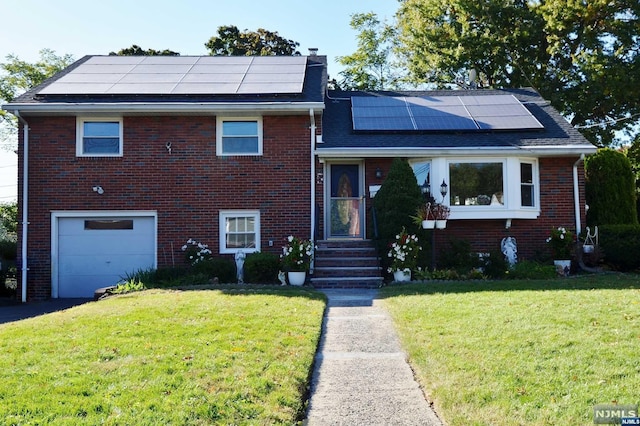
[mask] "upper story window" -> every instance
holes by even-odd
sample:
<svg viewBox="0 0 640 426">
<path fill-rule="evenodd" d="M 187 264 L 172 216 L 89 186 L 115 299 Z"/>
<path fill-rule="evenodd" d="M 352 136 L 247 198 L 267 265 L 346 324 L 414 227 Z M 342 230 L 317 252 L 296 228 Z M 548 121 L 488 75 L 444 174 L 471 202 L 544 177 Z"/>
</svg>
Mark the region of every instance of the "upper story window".
<svg viewBox="0 0 640 426">
<path fill-rule="evenodd" d="M 504 196 L 504 162 L 453 162 L 449 164 L 449 172 L 450 184 L 449 188 L 451 205 L 460 206 L 496 206 L 501 207 L 505 205 Z"/>
<path fill-rule="evenodd" d="M 221 211 L 219 219 L 220 221 L 220 253 L 225 254 L 235 253 L 241 251 L 248 253 L 255 252 L 260 250 L 260 215 L 259 211 L 253 210 L 239 210 L 235 211 Z"/>
<path fill-rule="evenodd" d="M 232 155 L 262 155 L 262 120 L 259 118 L 224 118 L 218 117 L 217 122 L 217 155 L 221 156 Z"/>
<path fill-rule="evenodd" d="M 87 118 L 77 117 L 77 127 L 76 156 L 100 156 L 104 157 L 113 156 L 123 156 L 123 133 L 122 118 Z"/>
</svg>

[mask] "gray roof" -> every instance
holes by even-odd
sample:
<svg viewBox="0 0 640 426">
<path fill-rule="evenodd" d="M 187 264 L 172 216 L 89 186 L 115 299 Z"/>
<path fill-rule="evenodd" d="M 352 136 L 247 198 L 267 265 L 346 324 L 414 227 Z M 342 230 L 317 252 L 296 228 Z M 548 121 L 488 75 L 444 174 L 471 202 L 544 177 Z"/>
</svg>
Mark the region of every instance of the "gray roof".
<svg viewBox="0 0 640 426">
<path fill-rule="evenodd" d="M 534 90 L 530 88 L 507 90 L 437 91 L 367 92 L 352 92 L 330 91 L 327 97 L 323 120 L 322 144 L 318 145 L 317 151 L 320 156 L 344 155 L 381 156 L 397 156 L 426 155 L 433 153 L 462 152 L 479 155 L 484 152 L 513 151 L 530 151 L 540 155 L 564 155 L 587 154 L 595 152 L 596 148 L 575 129 L 546 101 Z M 351 107 L 351 97 L 360 96 L 416 96 L 420 97 L 439 96 L 486 96 L 510 94 L 516 97 L 542 125 L 544 129 L 526 130 L 517 129 L 485 131 L 353 131 Z"/>
<path fill-rule="evenodd" d="M 325 94 L 327 78 L 327 68 L 326 55 L 302 57 L 265 56 L 261 57 L 194 57 L 184 56 L 168 57 L 86 56 L 37 86 L 18 97 L 12 102 L 2 106 L 6 110 L 18 110 L 31 112 L 52 111 L 58 108 L 70 111 L 74 108 L 82 109 L 90 105 L 108 107 L 116 110 L 119 105 L 136 105 L 142 112 L 146 106 L 171 105 L 187 110 L 213 104 L 217 105 L 268 104 L 275 110 L 280 104 L 292 108 L 314 104 L 321 107 Z"/>
</svg>

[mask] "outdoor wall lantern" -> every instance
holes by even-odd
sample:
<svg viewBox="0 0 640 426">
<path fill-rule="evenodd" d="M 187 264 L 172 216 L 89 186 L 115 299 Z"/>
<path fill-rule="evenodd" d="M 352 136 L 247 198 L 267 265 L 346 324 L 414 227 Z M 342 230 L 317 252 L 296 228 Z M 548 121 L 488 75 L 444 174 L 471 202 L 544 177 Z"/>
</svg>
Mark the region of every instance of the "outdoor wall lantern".
<svg viewBox="0 0 640 426">
<path fill-rule="evenodd" d="M 428 174 L 421 186 L 420 186 L 423 197 L 426 202 L 434 202 L 433 198 L 431 195 L 431 190 L 429 181 L 429 177 Z"/>
<path fill-rule="evenodd" d="M 377 179 L 381 179 L 383 177 L 383 173 L 380 167 L 377 167 L 375 171 L 375 176 Z"/>
<path fill-rule="evenodd" d="M 444 203 L 444 199 L 448 192 L 448 187 L 443 178 L 443 181 L 441 185 L 440 186 L 440 192 L 442 196 Z"/>
</svg>

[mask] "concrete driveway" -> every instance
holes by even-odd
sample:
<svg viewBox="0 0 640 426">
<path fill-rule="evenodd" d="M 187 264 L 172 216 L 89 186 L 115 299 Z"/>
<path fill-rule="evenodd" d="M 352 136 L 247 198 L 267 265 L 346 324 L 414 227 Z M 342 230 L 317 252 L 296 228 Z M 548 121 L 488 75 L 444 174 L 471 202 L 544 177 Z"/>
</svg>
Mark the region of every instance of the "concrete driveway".
<svg viewBox="0 0 640 426">
<path fill-rule="evenodd" d="M 94 299 L 84 298 L 72 299 L 52 299 L 43 301 L 24 303 L 10 303 L 7 301 L 0 303 L 0 324 L 21 320 L 65 309 L 92 301 Z"/>
</svg>

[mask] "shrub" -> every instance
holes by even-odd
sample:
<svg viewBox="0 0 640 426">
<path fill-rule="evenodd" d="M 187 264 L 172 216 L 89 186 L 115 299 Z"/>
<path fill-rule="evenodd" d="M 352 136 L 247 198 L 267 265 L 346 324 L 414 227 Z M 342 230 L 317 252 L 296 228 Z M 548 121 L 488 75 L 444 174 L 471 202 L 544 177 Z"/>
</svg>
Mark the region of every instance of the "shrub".
<svg viewBox="0 0 640 426">
<path fill-rule="evenodd" d="M 17 257 L 17 244 L 15 241 L 7 240 L 0 240 L 0 261 L 3 260 L 15 261 Z"/>
<path fill-rule="evenodd" d="M 115 288 L 110 293 L 117 294 L 121 294 L 144 290 L 146 289 L 145 285 L 142 281 L 135 279 L 129 279 L 131 280 L 126 280 L 118 283 Z"/>
<path fill-rule="evenodd" d="M 200 261 L 191 267 L 194 274 L 202 274 L 210 279 L 218 277 L 219 283 L 233 283 L 237 282 L 235 261 L 225 258 L 218 257 Z"/>
<path fill-rule="evenodd" d="M 248 283 L 273 283 L 277 282 L 278 273 L 280 268 L 280 262 L 278 254 L 257 252 L 248 255 L 245 260 L 244 267 L 244 281 Z"/>
<path fill-rule="evenodd" d="M 471 270 L 480 266 L 480 261 L 476 253 L 472 251 L 470 242 L 466 240 L 452 238 L 441 254 L 439 260 L 439 266 L 445 269 L 454 269 L 462 274 L 468 273 Z"/>
<path fill-rule="evenodd" d="M 638 224 L 638 218 L 636 208 L 636 189 L 635 180 L 629 159 L 623 154 L 612 149 L 600 149 L 596 154 L 589 156 L 585 161 L 585 174 L 586 178 L 585 189 L 586 200 L 589 207 L 587 221 L 590 226 L 616 224 Z"/>
<path fill-rule="evenodd" d="M 509 270 L 507 277 L 511 279 L 551 279 L 556 277 L 557 275 L 556 269 L 554 265 L 543 264 L 532 261 L 523 260 L 515 264 L 513 268 Z"/>
<path fill-rule="evenodd" d="M 503 278 L 509 270 L 509 265 L 502 252 L 496 250 L 489 253 L 489 256 L 485 256 L 483 259 L 483 266 L 484 274 L 491 278 L 497 279 L 499 278 Z"/>
<path fill-rule="evenodd" d="M 604 225 L 599 227 L 599 243 L 604 255 L 604 261 L 613 268 L 620 271 L 630 271 L 640 268 L 640 226 L 636 225 Z"/>
</svg>

